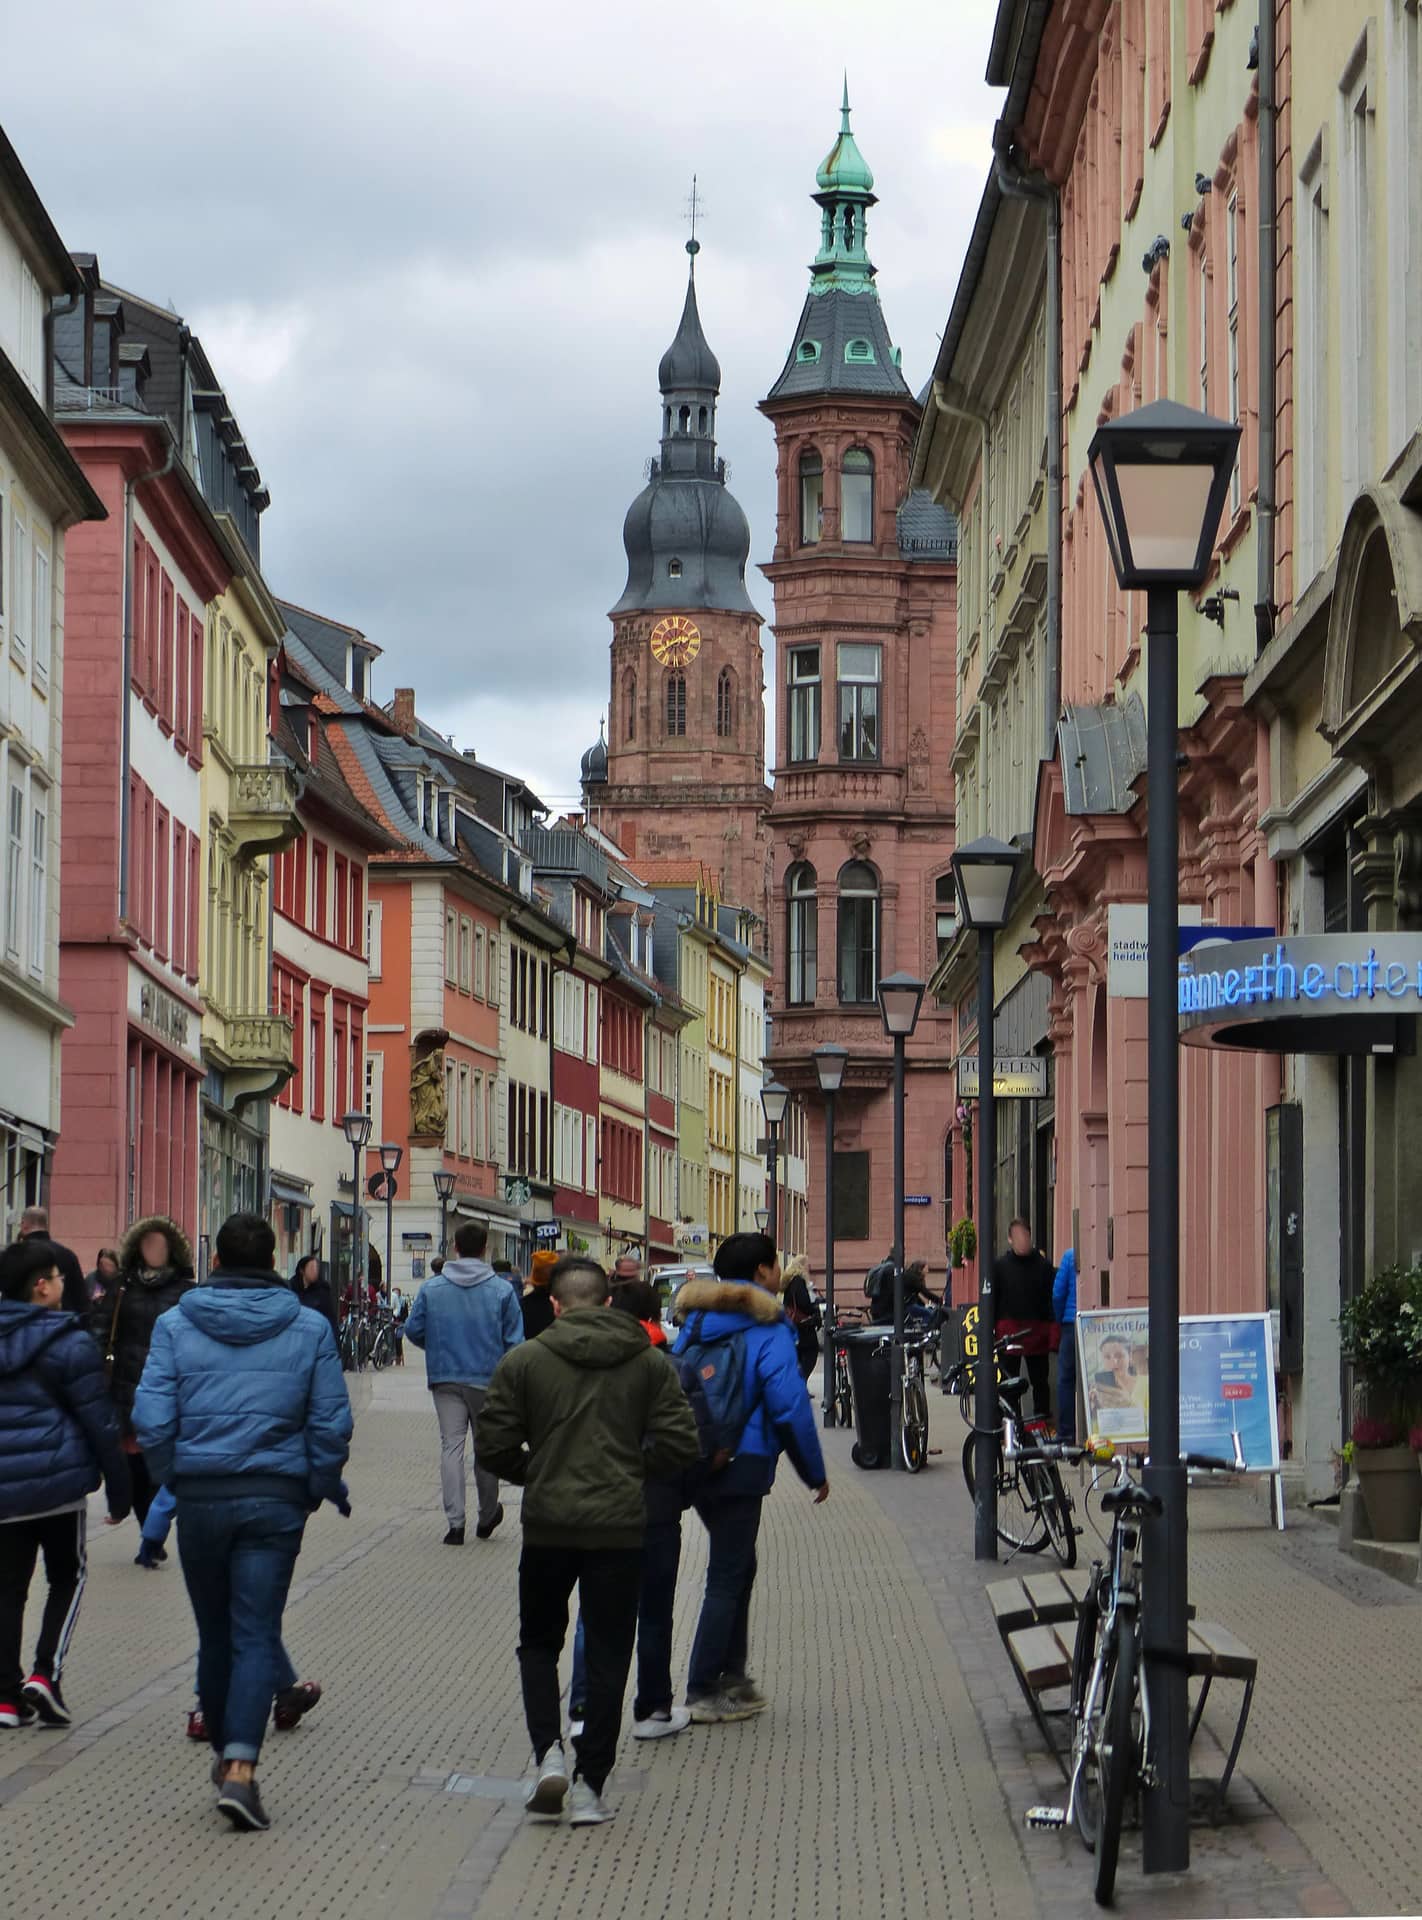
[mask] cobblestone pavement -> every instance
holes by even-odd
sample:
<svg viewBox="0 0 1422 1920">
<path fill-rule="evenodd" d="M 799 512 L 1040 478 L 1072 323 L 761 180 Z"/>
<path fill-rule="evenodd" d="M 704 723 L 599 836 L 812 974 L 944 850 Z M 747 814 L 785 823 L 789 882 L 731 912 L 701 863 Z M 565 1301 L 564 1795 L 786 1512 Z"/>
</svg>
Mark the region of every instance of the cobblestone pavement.
<svg viewBox="0 0 1422 1920">
<path fill-rule="evenodd" d="M 681 1913 L 1030 1919 L 1090 1911 L 1085 1858 L 1073 1841 L 1022 1832 L 1020 1808 L 1057 1792 L 1005 1667 L 970 1554 L 970 1515 L 956 1470 L 956 1415 L 934 1410 L 946 1450 L 920 1478 L 855 1473 L 845 1436 L 831 1435 L 833 1498 L 818 1511 L 787 1473 L 768 1506 L 752 1634 L 759 1674 L 773 1707 L 758 1720 L 621 1750 L 613 1825 L 587 1832 L 527 1826 L 516 1787 L 527 1759 L 514 1658 L 517 1510 L 489 1544 L 444 1550 L 436 1484 L 436 1434 L 419 1370 L 359 1382 L 351 1522 L 326 1509 L 311 1523 L 288 1614 L 288 1642 L 300 1672 L 325 1684 L 323 1704 L 295 1734 L 271 1737 L 261 1768 L 273 1832 L 238 1838 L 213 1811 L 204 1753 L 181 1737 L 192 1684 L 193 1633 L 177 1566 L 151 1575 L 132 1566 L 135 1530 L 93 1530 L 89 1589 L 65 1685 L 77 1718 L 71 1731 L 0 1735 L 0 1915 L 95 1920 L 143 1915 L 535 1920 L 576 1911 L 582 1920 L 655 1920 Z M 1422 1883 L 1418 1714 L 1422 1672 L 1422 1607 L 1404 1588 L 1338 1557 L 1327 1528 L 1305 1520 L 1277 1539 L 1244 1496 L 1201 1496 L 1192 1514 L 1198 1602 L 1262 1654 L 1261 1679 L 1230 1825 L 1198 1836 L 1192 1876 L 1145 1883 L 1129 1846 L 1122 1864 L 1120 1911 L 1158 1915 L 1415 1912 Z M 704 1557 L 696 1521 L 688 1521 L 677 1654 L 684 1664 Z"/>
</svg>

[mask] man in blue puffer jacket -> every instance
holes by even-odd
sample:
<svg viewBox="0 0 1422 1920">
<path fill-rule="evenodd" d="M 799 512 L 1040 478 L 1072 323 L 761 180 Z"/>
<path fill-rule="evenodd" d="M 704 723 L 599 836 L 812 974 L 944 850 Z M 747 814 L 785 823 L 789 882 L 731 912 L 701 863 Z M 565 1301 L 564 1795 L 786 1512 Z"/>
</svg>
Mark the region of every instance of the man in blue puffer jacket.
<svg viewBox="0 0 1422 1920">
<path fill-rule="evenodd" d="M 828 1498 L 829 1489 L 816 1419 L 798 1364 L 797 1341 L 780 1305 L 780 1264 L 774 1242 L 764 1233 L 729 1236 L 715 1254 L 716 1280 L 690 1279 L 676 1295 L 675 1316 L 682 1328 L 674 1354 L 694 1343 L 739 1339 L 744 1345 L 744 1402 L 748 1415 L 734 1458 L 717 1472 L 701 1470 L 692 1502 L 709 1533 L 709 1556 L 705 1595 L 690 1662 L 686 1702 L 696 1723 L 741 1720 L 763 1710 L 768 1703 L 747 1672 L 749 1607 L 757 1568 L 756 1548 L 763 1503 L 773 1484 L 778 1456 L 785 1451 L 818 1505 Z"/>
<path fill-rule="evenodd" d="M 1077 1282 L 1075 1250 L 1069 1247 L 1063 1254 L 1055 1275 L 1053 1289 L 1053 1315 L 1062 1329 L 1058 1358 L 1058 1439 L 1069 1444 L 1076 1444 L 1076 1354 L 1075 1331 Z"/>
<path fill-rule="evenodd" d="M 68 1725 L 71 1717 L 59 1681 L 85 1586 L 86 1497 L 105 1479 L 111 1521 L 122 1519 L 130 1510 L 129 1474 L 98 1350 L 81 1322 L 61 1308 L 64 1281 L 55 1245 L 32 1237 L 6 1250 L 0 1261 L 0 1610 L 0 1728 L 19 1728 L 41 1718 L 48 1726 Z M 38 1553 L 43 1552 L 48 1589 L 31 1676 L 23 1680 L 20 1660 L 26 1600 Z"/>
<path fill-rule="evenodd" d="M 198 1686 L 219 1789 L 218 1807 L 238 1830 L 265 1830 L 270 1824 L 258 1794 L 255 1769 L 278 1682 L 289 1672 L 281 1644 L 281 1620 L 307 1518 L 326 1498 L 349 1513 L 342 1475 L 352 1430 L 350 1405 L 331 1328 L 324 1316 L 305 1310 L 274 1271 L 275 1235 L 261 1216 L 242 1212 L 227 1219 L 217 1236 L 213 1278 L 158 1318 L 133 1410 L 134 1428 L 156 1482 L 171 1484 L 176 1496 L 180 1558 L 199 1633 Z"/>
</svg>

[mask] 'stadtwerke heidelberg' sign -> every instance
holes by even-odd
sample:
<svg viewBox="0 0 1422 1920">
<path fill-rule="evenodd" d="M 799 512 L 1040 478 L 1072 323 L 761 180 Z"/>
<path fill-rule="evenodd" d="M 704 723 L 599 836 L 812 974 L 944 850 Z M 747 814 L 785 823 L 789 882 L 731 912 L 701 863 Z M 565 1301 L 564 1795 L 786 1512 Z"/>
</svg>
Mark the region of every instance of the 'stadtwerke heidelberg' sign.
<svg viewBox="0 0 1422 1920">
<path fill-rule="evenodd" d="M 1415 934 L 1355 933 L 1198 944 L 1181 960 L 1178 983 L 1178 1011 L 1181 1039 L 1285 1051 L 1363 1051 L 1397 1044 L 1399 1017 L 1422 1013 L 1422 938 Z"/>
</svg>

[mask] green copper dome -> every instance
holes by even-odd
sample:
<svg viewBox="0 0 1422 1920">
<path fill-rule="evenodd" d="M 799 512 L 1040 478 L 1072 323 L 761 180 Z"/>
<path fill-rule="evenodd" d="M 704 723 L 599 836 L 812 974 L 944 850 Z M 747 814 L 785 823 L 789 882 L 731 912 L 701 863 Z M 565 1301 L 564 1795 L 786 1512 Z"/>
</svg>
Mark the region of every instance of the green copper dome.
<svg viewBox="0 0 1422 1920">
<path fill-rule="evenodd" d="M 875 177 L 859 151 L 850 127 L 850 111 L 846 77 L 841 112 L 841 127 L 837 140 L 817 172 L 817 184 L 822 191 L 832 193 L 872 193 Z"/>
</svg>

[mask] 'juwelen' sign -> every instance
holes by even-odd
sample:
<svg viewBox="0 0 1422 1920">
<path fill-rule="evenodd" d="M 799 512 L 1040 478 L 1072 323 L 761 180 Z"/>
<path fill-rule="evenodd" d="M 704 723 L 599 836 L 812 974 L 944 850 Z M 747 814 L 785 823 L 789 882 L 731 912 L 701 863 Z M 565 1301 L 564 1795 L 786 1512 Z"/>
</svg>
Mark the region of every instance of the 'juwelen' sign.
<svg viewBox="0 0 1422 1920">
<path fill-rule="evenodd" d="M 1195 946 L 1179 963 L 1178 1010 L 1181 1040 L 1280 1051 L 1354 1053 L 1396 1048 L 1404 1041 L 1403 1017 L 1422 1013 L 1422 936 L 1367 933 L 1260 939 Z"/>
</svg>

